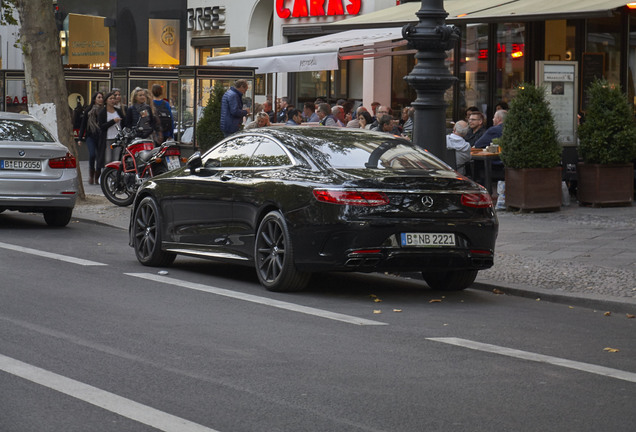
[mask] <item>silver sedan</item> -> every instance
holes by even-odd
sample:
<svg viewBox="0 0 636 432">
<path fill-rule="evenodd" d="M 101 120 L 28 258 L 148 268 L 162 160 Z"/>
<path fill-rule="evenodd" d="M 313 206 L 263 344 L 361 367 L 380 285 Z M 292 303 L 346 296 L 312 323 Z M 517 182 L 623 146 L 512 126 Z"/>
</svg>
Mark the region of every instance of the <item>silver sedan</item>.
<svg viewBox="0 0 636 432">
<path fill-rule="evenodd" d="M 76 165 L 76 158 L 34 117 L 27 115 L 1 112 L 0 117 L 0 212 L 7 210 L 43 213 L 46 223 L 51 226 L 63 227 L 69 223 L 76 200 L 78 187 Z"/>
</svg>

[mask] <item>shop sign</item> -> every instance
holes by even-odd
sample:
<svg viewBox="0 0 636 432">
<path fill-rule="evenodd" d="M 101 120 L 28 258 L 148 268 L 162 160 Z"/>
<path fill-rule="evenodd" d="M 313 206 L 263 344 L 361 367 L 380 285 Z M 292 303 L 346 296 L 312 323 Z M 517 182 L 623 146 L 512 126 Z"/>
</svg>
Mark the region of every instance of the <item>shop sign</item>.
<svg viewBox="0 0 636 432">
<path fill-rule="evenodd" d="M 356 15 L 360 12 L 362 0 L 276 0 L 276 11 L 278 16 L 282 19 L 308 17 L 346 15 Z M 293 6 L 291 10 L 288 6 L 293 2 Z"/>
<path fill-rule="evenodd" d="M 187 31 L 214 30 L 225 30 L 225 6 L 213 6 L 215 7 L 193 8 L 187 9 Z"/>
<path fill-rule="evenodd" d="M 109 28 L 104 26 L 104 18 L 102 17 L 73 14 L 68 14 L 69 22 L 68 43 L 68 65 L 82 65 L 100 63 L 107 63 L 109 60 Z"/>
</svg>

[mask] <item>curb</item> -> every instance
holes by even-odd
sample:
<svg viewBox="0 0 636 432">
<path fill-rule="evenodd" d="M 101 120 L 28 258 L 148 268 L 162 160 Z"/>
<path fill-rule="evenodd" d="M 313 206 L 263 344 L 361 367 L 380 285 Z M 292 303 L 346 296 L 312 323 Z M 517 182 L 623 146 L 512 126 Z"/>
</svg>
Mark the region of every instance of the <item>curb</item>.
<svg viewBox="0 0 636 432">
<path fill-rule="evenodd" d="M 576 306 L 591 309 L 636 315 L 636 299 L 630 298 L 620 298 L 616 297 L 610 298 L 601 295 L 580 293 L 557 292 L 548 290 L 547 289 L 526 287 L 521 285 L 515 286 L 505 283 L 493 281 L 482 281 L 473 283 L 470 288 L 490 292 L 497 290 L 507 295 L 534 299 L 553 303 L 566 304 L 570 306 Z"/>
</svg>

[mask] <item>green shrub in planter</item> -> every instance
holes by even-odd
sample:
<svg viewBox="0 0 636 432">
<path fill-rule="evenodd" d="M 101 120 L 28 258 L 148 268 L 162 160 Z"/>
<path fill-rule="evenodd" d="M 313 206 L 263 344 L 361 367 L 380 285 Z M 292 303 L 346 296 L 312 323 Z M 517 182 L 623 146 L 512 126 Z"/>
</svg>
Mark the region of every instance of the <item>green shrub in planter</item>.
<svg viewBox="0 0 636 432">
<path fill-rule="evenodd" d="M 208 103 L 204 109 L 201 119 L 197 122 L 196 143 L 202 154 L 225 137 L 221 129 L 220 125 L 221 111 L 221 100 L 226 90 L 221 81 L 217 80 L 212 90 Z"/>
<path fill-rule="evenodd" d="M 501 159 L 506 167 L 515 169 L 528 168 L 551 168 L 560 165 L 562 149 L 558 141 L 558 135 L 552 113 L 546 100 L 543 87 L 538 87 L 528 83 L 522 83 L 516 97 L 512 101 L 503 128 L 503 134 L 499 142 L 501 149 Z"/>
<path fill-rule="evenodd" d="M 588 87 L 589 102 L 584 121 L 578 128 L 579 146 L 579 155 L 585 163 L 596 164 L 608 164 L 627 163 L 636 158 L 636 126 L 633 119 L 633 109 L 629 104 L 626 97 L 619 88 L 613 87 L 605 80 L 597 80 Z"/>
</svg>

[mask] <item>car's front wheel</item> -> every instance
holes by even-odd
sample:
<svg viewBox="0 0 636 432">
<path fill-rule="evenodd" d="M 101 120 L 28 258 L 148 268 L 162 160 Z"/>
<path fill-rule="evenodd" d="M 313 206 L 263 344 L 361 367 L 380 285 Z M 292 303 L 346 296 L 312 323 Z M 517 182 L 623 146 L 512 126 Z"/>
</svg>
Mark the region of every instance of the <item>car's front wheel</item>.
<svg viewBox="0 0 636 432">
<path fill-rule="evenodd" d="M 70 222 L 72 215 L 73 208 L 53 208 L 51 209 L 47 209 L 43 211 L 43 215 L 46 223 L 50 226 L 55 227 L 65 227 Z"/>
<path fill-rule="evenodd" d="M 133 244 L 136 256 L 139 262 L 147 266 L 168 266 L 175 260 L 176 254 L 163 251 L 161 248 L 162 242 L 162 234 L 161 230 L 162 218 L 157 204 L 154 199 L 150 197 L 146 197 L 141 202 L 135 211 L 132 227 L 134 239 Z"/>
<path fill-rule="evenodd" d="M 289 292 L 305 289 L 311 274 L 297 271 L 294 264 L 294 255 L 292 243 L 286 223 L 281 213 L 277 211 L 272 211 L 265 216 L 261 222 L 256 233 L 255 252 L 256 270 L 260 282 L 268 291 L 283 292 Z"/>
<path fill-rule="evenodd" d="M 468 288 L 475 281 L 478 271 L 476 270 L 455 270 L 451 271 L 433 272 L 423 271 L 422 274 L 423 278 L 431 289 L 444 291 L 459 291 Z"/>
</svg>

